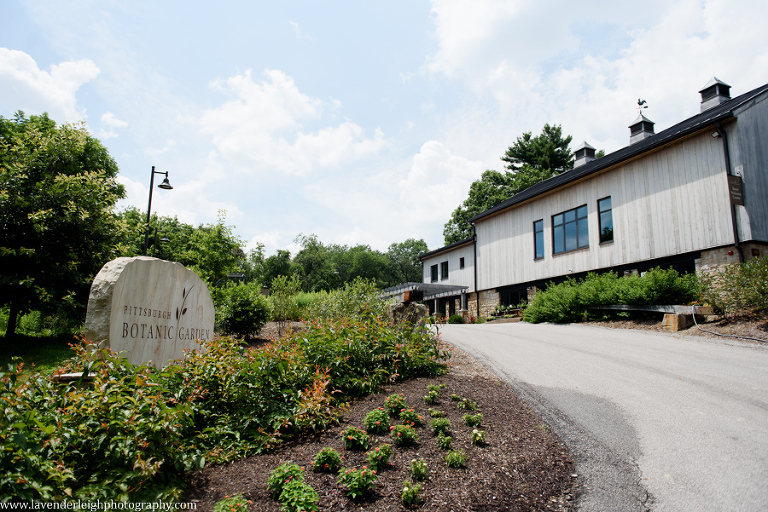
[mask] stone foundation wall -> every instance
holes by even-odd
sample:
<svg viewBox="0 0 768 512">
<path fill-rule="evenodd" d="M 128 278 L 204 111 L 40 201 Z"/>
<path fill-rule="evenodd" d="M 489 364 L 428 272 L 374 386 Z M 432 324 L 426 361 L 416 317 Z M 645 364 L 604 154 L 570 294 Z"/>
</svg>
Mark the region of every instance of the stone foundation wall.
<svg viewBox="0 0 768 512">
<path fill-rule="evenodd" d="M 701 251 L 701 257 L 695 261 L 697 272 L 708 273 L 718 272 L 725 266 L 737 264 L 739 261 L 739 253 L 735 246 L 731 246 L 709 250 Z M 741 245 L 742 251 L 744 255 L 744 260 L 748 261 L 753 258 L 765 256 L 768 252 L 768 244 L 748 242 Z"/>
<path fill-rule="evenodd" d="M 499 304 L 499 293 L 494 289 L 479 292 L 480 300 L 480 316 L 489 317 Z M 470 315 L 477 316 L 478 293 L 473 292 L 469 295 L 468 304 L 468 310 Z"/>
</svg>

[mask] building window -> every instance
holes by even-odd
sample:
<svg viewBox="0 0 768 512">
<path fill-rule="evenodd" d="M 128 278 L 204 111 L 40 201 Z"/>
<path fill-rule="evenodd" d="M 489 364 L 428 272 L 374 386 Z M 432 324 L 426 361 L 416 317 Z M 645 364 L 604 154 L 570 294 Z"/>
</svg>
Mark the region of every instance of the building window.
<svg viewBox="0 0 768 512">
<path fill-rule="evenodd" d="M 544 259 L 544 234 L 543 219 L 533 222 L 534 230 L 534 259 Z"/>
<path fill-rule="evenodd" d="M 448 261 L 446 261 L 441 263 L 441 280 L 449 279 L 448 278 L 449 273 L 448 266 Z"/>
<path fill-rule="evenodd" d="M 431 282 L 437 282 L 438 280 L 438 265 L 436 264 L 431 266 L 430 271 L 431 269 Z"/>
<path fill-rule="evenodd" d="M 588 229 L 587 206 L 584 205 L 577 208 L 563 212 L 552 217 L 553 237 L 553 253 L 556 254 L 573 250 L 589 246 L 588 235 Z"/>
<path fill-rule="evenodd" d="M 465 265 L 465 261 L 464 257 L 461 257 L 459 261 L 459 267 L 460 269 L 464 269 Z"/>
<path fill-rule="evenodd" d="M 612 208 L 611 196 L 598 200 L 599 223 L 600 233 L 600 243 L 612 242 L 614 240 L 613 231 Z"/>
</svg>

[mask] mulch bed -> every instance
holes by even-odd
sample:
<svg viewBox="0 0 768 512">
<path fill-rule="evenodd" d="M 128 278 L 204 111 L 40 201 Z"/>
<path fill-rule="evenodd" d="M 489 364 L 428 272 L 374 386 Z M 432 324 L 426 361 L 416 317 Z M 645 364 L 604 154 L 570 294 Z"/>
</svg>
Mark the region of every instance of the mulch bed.
<svg viewBox="0 0 768 512">
<path fill-rule="evenodd" d="M 456 351 L 453 370 L 446 376 L 415 379 L 387 387 L 382 392 L 353 402 L 340 425 L 312 437 L 284 445 L 274 453 L 252 457 L 221 466 L 208 467 L 190 475 L 191 487 L 183 501 L 196 501 L 200 511 L 210 511 L 218 500 L 239 493 L 252 502 L 249 506 L 251 511 L 278 512 L 281 505 L 271 499 L 267 491 L 267 479 L 270 472 L 284 461 L 292 461 L 306 468 L 305 481 L 320 494 L 319 510 L 406 511 L 400 500 L 404 480 L 411 480 L 410 460 L 424 458 L 431 474 L 422 484 L 420 511 L 554 511 L 573 510 L 575 482 L 574 466 L 567 450 L 532 411 L 502 382 L 492 377 L 465 355 Z M 365 453 L 345 450 L 340 433 L 350 426 L 361 427 L 366 413 L 382 405 L 391 393 L 404 393 L 408 404 L 425 417 L 425 426 L 417 429 L 419 440 L 417 446 L 406 448 L 394 447 L 389 465 L 379 473 L 375 493 L 366 500 L 352 501 L 345 496 L 334 475 L 311 472 L 312 460 L 322 448 L 330 446 L 344 456 L 347 467 L 361 467 L 367 464 Z M 452 449 L 463 450 L 468 456 L 463 469 L 448 468 L 445 461 L 446 451 L 440 450 L 429 426 L 428 407 L 444 411 L 451 424 L 453 432 Z M 462 412 L 449 397 L 453 393 L 476 402 L 484 420 L 481 429 L 486 431 L 487 446 L 477 447 L 470 443 L 471 428 L 465 425 Z M 445 385 L 437 405 L 426 406 L 423 400 L 428 383 Z M 371 449 L 383 443 L 393 444 L 388 435 L 371 436 Z"/>
</svg>

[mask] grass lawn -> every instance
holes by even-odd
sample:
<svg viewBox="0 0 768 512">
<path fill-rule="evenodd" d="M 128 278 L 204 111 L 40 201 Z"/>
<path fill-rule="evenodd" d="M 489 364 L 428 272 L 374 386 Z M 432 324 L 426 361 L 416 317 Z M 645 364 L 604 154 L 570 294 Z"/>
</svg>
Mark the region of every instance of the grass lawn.
<svg viewBox="0 0 768 512">
<path fill-rule="evenodd" d="M 13 357 L 21 357 L 25 364 L 25 373 L 29 371 L 33 365 L 36 370 L 44 374 L 52 374 L 56 367 L 63 361 L 75 354 L 67 344 L 77 342 L 72 334 L 52 336 L 32 336 L 17 334 L 12 341 L 0 337 L 0 371 L 4 371 L 11 362 Z"/>
</svg>

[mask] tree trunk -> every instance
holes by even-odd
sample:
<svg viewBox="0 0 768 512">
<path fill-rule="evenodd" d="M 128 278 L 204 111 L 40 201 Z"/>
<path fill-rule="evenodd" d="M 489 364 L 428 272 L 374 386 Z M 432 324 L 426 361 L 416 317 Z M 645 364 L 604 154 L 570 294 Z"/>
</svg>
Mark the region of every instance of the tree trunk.
<svg viewBox="0 0 768 512">
<path fill-rule="evenodd" d="M 17 303 L 15 301 L 11 301 L 8 320 L 6 331 L 4 337 L 6 341 L 14 338 L 16 329 L 19 310 Z"/>
</svg>

